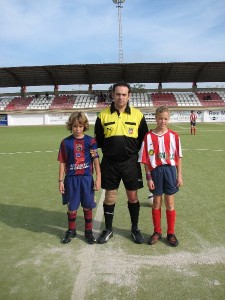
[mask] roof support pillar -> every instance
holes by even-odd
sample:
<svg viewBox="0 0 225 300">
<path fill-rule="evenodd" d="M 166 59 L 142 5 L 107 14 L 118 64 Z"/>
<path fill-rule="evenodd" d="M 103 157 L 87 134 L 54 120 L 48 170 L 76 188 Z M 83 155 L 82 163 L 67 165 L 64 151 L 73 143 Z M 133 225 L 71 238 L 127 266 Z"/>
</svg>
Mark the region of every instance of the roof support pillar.
<svg viewBox="0 0 225 300">
<path fill-rule="evenodd" d="M 21 86 L 21 97 L 25 98 L 26 96 L 26 90 L 27 90 L 26 86 Z"/>
<path fill-rule="evenodd" d="M 197 91 L 197 83 L 195 82 L 193 82 L 192 87 L 192 91 L 195 92 Z"/>
<path fill-rule="evenodd" d="M 92 88 L 92 84 L 90 83 L 89 82 L 88 91 L 90 94 L 93 92 Z"/>
<path fill-rule="evenodd" d="M 158 85 L 158 93 L 162 93 L 162 84 L 161 81 Z"/>
<path fill-rule="evenodd" d="M 54 95 L 57 96 L 59 95 L 59 86 L 58 85 L 54 85 Z"/>
</svg>

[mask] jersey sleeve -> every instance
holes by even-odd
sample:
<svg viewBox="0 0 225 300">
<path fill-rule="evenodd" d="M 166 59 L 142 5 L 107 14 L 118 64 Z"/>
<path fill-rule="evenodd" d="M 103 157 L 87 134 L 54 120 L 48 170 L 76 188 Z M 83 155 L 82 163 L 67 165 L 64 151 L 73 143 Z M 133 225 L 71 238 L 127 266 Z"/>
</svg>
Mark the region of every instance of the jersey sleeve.
<svg viewBox="0 0 225 300">
<path fill-rule="evenodd" d="M 179 158 L 182 158 L 183 157 L 181 143 L 180 137 L 178 135 L 178 152 Z"/>
<path fill-rule="evenodd" d="M 176 164 L 177 165 L 179 158 L 182 158 L 183 156 L 182 152 L 181 141 L 179 136 L 176 132 L 175 134 L 175 138 L 176 146 L 175 157 L 174 157 Z"/>
<path fill-rule="evenodd" d="M 92 158 L 99 158 L 99 155 L 97 150 L 98 148 L 98 146 L 95 138 L 92 138 L 91 141 L 91 145 L 90 146 L 91 150 L 95 150 L 95 156 Z"/>
<path fill-rule="evenodd" d="M 67 157 L 65 143 L 63 140 L 60 145 L 59 151 L 58 154 L 58 161 L 60 161 L 62 163 L 66 163 L 67 161 Z"/>
</svg>

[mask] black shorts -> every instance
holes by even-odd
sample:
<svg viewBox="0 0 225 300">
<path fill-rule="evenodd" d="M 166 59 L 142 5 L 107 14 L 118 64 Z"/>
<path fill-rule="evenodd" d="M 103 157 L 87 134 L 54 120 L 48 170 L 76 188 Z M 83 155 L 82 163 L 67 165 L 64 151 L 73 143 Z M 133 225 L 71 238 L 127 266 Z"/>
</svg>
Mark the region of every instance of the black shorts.
<svg viewBox="0 0 225 300">
<path fill-rule="evenodd" d="M 126 189 L 129 190 L 135 190 L 139 189 L 143 187 L 143 181 L 142 177 L 141 166 L 138 162 L 138 158 L 136 155 L 124 161 L 119 162 L 103 157 L 101 163 L 101 184 L 103 189 L 110 190 L 119 189 L 120 181 L 122 180 Z"/>
<path fill-rule="evenodd" d="M 196 126 L 196 122 L 194 121 L 189 122 L 191 123 L 191 126 Z"/>
</svg>

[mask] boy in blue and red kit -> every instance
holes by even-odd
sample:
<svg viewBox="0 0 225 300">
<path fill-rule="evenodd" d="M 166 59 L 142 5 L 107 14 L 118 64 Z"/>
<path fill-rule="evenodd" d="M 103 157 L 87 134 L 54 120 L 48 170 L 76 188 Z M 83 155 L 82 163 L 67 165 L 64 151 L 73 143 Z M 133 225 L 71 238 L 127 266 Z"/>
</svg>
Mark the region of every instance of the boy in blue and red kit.
<svg viewBox="0 0 225 300">
<path fill-rule="evenodd" d="M 89 135 L 85 135 L 84 132 L 88 130 L 89 126 L 88 120 L 85 114 L 81 112 L 76 112 L 71 114 L 67 123 L 66 122 L 67 128 L 72 134 L 61 141 L 58 157 L 59 165 L 59 190 L 62 196 L 63 205 L 67 204 L 68 208 L 68 230 L 65 232 L 65 236 L 61 243 L 69 243 L 76 235 L 76 223 L 77 211 L 80 205 L 80 203 L 83 208 L 85 223 L 85 237 L 88 243 L 92 245 L 96 241 L 93 235 L 92 228 L 92 209 L 96 207 L 96 204 L 94 198 L 94 190 L 99 190 L 101 186 L 101 177 L 99 157 L 97 151 L 97 145 L 95 139 Z M 96 172 L 96 178 L 95 183 L 93 177 L 93 164 Z"/>
<path fill-rule="evenodd" d="M 179 187 L 183 185 L 182 172 L 182 152 L 180 140 L 178 134 L 167 127 L 169 122 L 170 114 L 169 109 L 164 106 L 156 108 L 156 119 L 157 127 L 153 130 L 151 130 L 145 135 L 139 155 L 139 161 L 145 165 L 146 177 L 147 183 L 150 190 L 153 194 L 152 218 L 153 220 L 154 232 L 150 237 L 148 241 L 148 245 L 152 245 L 162 238 L 161 217 L 162 195 L 165 194 L 165 200 L 167 224 L 167 241 L 169 245 L 174 247 L 178 245 L 178 241 L 175 234 L 175 227 L 176 213 L 174 203 L 174 195 L 179 189 Z"/>
</svg>

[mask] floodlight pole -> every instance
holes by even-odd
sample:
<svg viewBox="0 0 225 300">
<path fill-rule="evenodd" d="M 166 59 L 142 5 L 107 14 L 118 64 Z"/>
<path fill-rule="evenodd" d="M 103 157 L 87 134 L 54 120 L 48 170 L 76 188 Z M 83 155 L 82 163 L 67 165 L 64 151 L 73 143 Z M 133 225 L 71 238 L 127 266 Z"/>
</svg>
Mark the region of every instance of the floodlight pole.
<svg viewBox="0 0 225 300">
<path fill-rule="evenodd" d="M 123 63 L 123 55 L 122 38 L 122 26 L 121 9 L 123 8 L 122 3 L 126 2 L 124 1 L 126 0 L 113 0 L 114 3 L 117 4 L 118 12 L 118 16 L 119 32 L 119 63 Z"/>
</svg>

